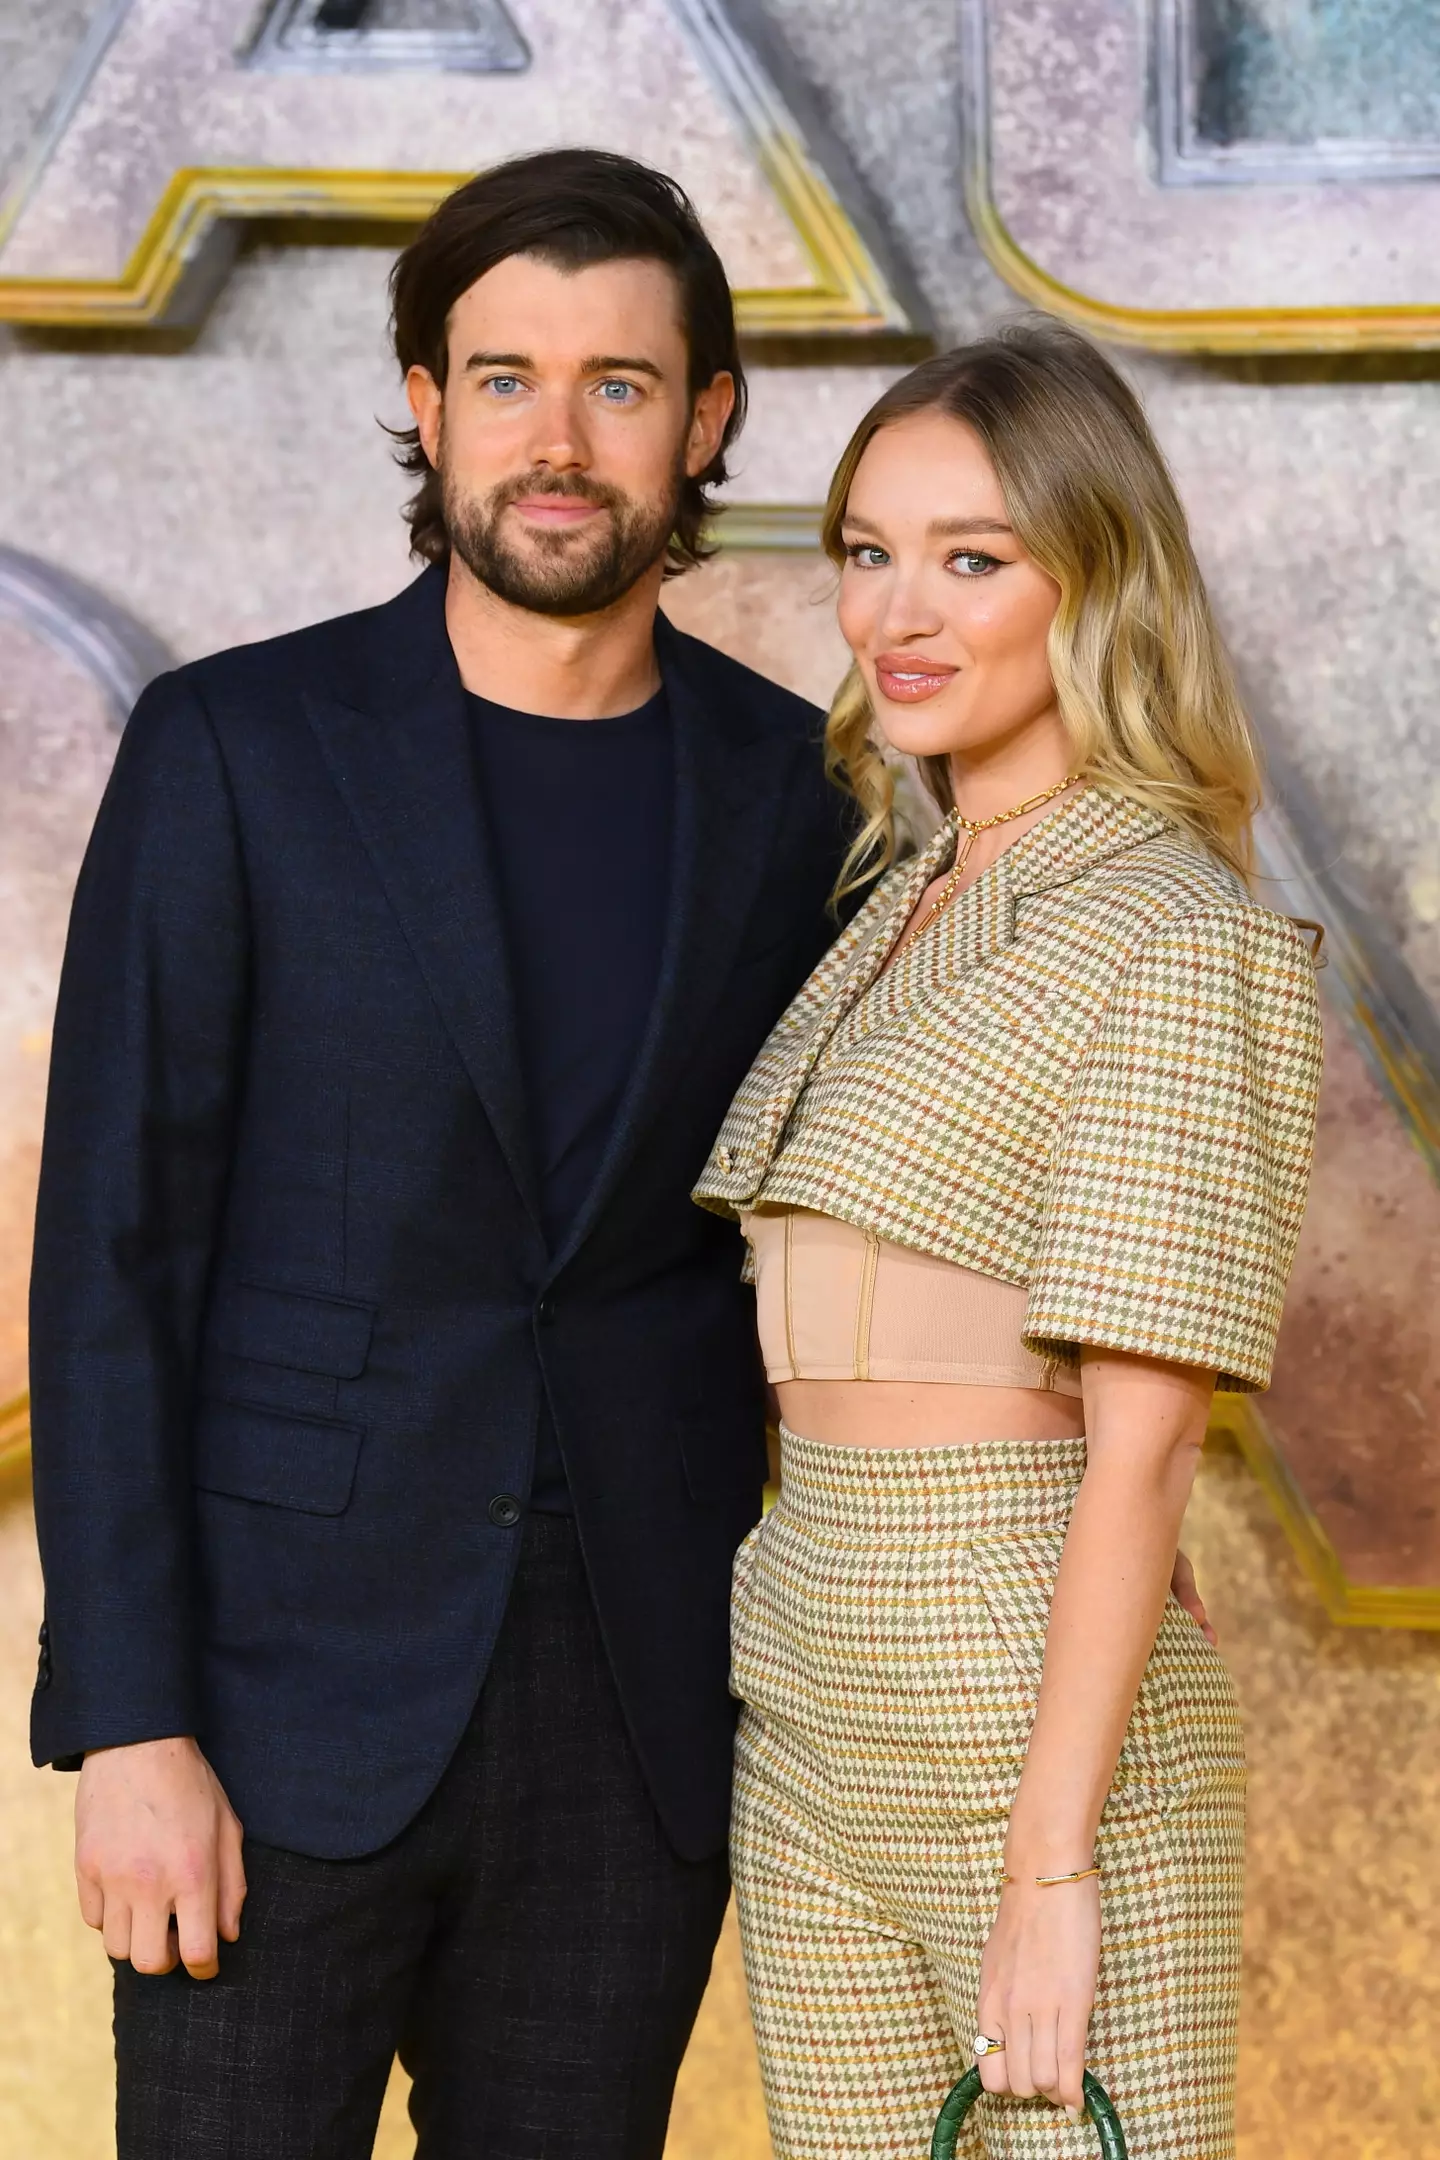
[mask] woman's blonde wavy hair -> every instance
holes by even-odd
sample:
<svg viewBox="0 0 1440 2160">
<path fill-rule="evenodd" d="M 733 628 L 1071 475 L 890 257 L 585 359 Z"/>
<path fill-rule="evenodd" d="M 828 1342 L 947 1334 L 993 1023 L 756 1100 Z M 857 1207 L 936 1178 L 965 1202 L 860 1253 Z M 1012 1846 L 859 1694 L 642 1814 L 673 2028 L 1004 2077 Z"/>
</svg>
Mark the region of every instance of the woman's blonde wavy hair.
<svg viewBox="0 0 1440 2160">
<path fill-rule="evenodd" d="M 878 430 L 918 414 L 940 411 L 972 428 L 990 456 L 1017 536 L 1032 560 L 1061 588 L 1049 639 L 1049 661 L 1076 771 L 1116 793 L 1161 812 L 1245 878 L 1251 868 L 1251 824 L 1260 795 L 1258 756 L 1212 613 L 1173 481 L 1134 393 L 1100 352 L 1076 331 L 1037 317 L 930 359 L 888 389 L 864 416 L 835 470 L 822 526 L 823 546 L 838 568 L 846 561 L 840 533 L 851 486 L 865 449 Z M 859 804 L 862 822 L 835 889 L 837 900 L 878 876 L 895 859 L 895 769 L 876 744 L 874 711 L 857 667 L 850 668 L 831 706 L 826 729 L 826 770 Z M 920 761 L 927 789 L 947 813 L 953 806 L 948 759 L 935 755 Z"/>
</svg>

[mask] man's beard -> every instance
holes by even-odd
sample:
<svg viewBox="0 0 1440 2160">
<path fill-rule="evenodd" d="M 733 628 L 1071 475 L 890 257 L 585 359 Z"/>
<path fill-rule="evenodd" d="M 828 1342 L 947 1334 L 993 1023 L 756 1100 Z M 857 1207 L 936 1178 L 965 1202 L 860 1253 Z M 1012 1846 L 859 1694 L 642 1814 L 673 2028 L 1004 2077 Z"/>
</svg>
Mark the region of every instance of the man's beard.
<svg viewBox="0 0 1440 2160">
<path fill-rule="evenodd" d="M 544 615 L 567 617 L 597 613 L 621 599 L 665 552 L 675 527 L 685 469 L 679 460 L 664 500 L 639 503 L 611 486 L 582 475 L 536 471 L 500 483 L 479 500 L 461 493 L 455 474 L 442 466 L 443 509 L 450 544 L 480 583 L 509 604 Z M 609 515 L 591 521 L 593 529 L 533 529 L 518 547 L 502 534 L 503 512 L 517 499 L 545 494 L 593 502 Z"/>
</svg>

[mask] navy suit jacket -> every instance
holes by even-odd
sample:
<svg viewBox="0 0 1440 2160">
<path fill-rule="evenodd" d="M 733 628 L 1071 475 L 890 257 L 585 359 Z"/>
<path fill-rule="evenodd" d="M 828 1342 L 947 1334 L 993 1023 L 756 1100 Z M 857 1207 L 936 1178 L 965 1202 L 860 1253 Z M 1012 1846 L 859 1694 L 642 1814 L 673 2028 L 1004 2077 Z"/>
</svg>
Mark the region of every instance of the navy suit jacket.
<svg viewBox="0 0 1440 2160">
<path fill-rule="evenodd" d="M 728 1577 L 734 1547 L 760 1511 L 764 1395 L 738 1233 L 687 1197 L 737 1082 L 832 932 L 824 908 L 844 840 L 840 800 L 823 781 L 815 709 L 660 620 L 656 643 L 677 739 L 675 879 L 656 1008 L 597 1183 L 561 1250 L 548 1251 L 540 1226 L 499 916 L 439 569 L 387 605 L 181 668 L 148 687 L 127 726 L 77 889 L 58 1006 L 40 1189 L 32 1299 L 33 1465 L 48 1609 L 32 1721 L 37 1762 L 178 1732 L 197 1734 L 251 1835 L 322 1858 L 374 1851 L 412 1819 L 443 1771 L 481 1688 L 517 1557 L 543 1388 L 548 1390 L 600 1622 L 638 1753 L 669 1837 L 686 1857 L 710 1854 L 725 1838 L 733 1712 L 726 1690 Z"/>
</svg>

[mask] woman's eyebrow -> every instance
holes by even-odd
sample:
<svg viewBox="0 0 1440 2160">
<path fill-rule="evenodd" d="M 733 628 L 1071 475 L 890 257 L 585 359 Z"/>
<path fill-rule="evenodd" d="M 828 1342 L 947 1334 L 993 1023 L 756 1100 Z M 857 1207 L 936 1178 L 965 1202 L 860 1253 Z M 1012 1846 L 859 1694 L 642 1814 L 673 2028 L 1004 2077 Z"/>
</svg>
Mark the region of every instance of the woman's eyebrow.
<svg viewBox="0 0 1440 2160">
<path fill-rule="evenodd" d="M 1013 535 L 1013 528 L 1005 521 L 984 517 L 968 517 L 933 520 L 927 528 L 930 535 L 937 537 L 952 537 L 964 534 Z"/>
<path fill-rule="evenodd" d="M 1008 523 L 988 517 L 949 518 L 934 520 L 926 528 L 931 537 L 953 537 L 966 534 L 1013 535 L 1013 529 Z M 878 536 L 881 529 L 862 517 L 847 512 L 842 522 L 845 527 L 856 531 Z"/>
</svg>

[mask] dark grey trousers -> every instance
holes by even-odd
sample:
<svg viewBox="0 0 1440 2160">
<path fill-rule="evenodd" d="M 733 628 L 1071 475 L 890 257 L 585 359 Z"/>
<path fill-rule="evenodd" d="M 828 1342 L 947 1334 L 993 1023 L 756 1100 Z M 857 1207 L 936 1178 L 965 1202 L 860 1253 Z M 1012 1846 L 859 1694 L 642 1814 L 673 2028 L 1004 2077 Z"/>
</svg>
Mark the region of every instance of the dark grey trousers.
<svg viewBox="0 0 1440 2160">
<path fill-rule="evenodd" d="M 119 2160 L 369 2160 L 387 2078 L 396 2052 L 410 2074 L 420 2160 L 662 2160 L 672 2087 L 705 1984 L 729 1888 L 724 1857 L 696 1864 L 678 1860 L 662 1833 L 627 1735 L 600 1637 L 571 1520 L 531 1516 L 510 1605 L 478 1708 L 455 1756 L 422 1812 L 388 1848 L 353 1862 L 320 1861 L 246 1842 L 248 1892 L 239 1944 L 223 1947 L 220 1977 L 208 1982 L 115 1969 Z"/>
</svg>

